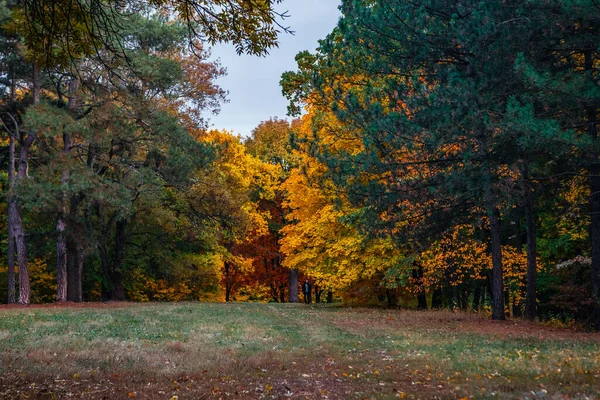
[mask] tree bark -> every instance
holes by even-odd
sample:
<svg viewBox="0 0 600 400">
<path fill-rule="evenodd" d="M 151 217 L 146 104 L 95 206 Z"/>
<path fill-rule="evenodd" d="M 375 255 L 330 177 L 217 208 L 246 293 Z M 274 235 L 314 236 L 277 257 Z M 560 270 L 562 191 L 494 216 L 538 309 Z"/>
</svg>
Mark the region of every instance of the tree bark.
<svg viewBox="0 0 600 400">
<path fill-rule="evenodd" d="M 83 269 L 86 253 L 87 245 L 84 236 L 85 228 L 83 223 L 78 221 L 78 213 L 79 207 L 85 195 L 81 193 L 77 193 L 71 197 L 70 202 L 68 218 L 69 224 L 69 231 L 66 238 L 67 252 L 67 301 L 79 302 L 83 301 L 82 283 Z M 89 218 L 88 212 L 84 218 Z"/>
<path fill-rule="evenodd" d="M 491 281 L 492 307 L 492 320 L 503 320 L 506 318 L 505 314 L 503 292 L 504 292 L 502 259 L 501 246 L 501 232 L 500 215 L 493 192 L 492 181 L 492 170 L 487 160 L 489 156 L 486 141 L 486 129 L 483 123 L 478 129 L 478 141 L 480 148 L 479 153 L 483 160 L 483 167 L 485 172 L 483 192 L 486 212 L 490 221 L 490 248 L 492 259 L 492 277 Z"/>
<path fill-rule="evenodd" d="M 9 159 L 8 182 L 9 189 L 8 204 L 8 211 L 9 215 L 8 222 L 8 258 L 7 262 L 8 274 L 8 303 L 12 304 L 16 302 L 15 293 L 15 242 L 13 222 L 15 220 L 9 216 L 15 213 L 14 207 L 16 206 L 14 195 L 15 165 L 15 148 L 14 139 L 11 133 L 9 131 Z"/>
<path fill-rule="evenodd" d="M 115 251 L 113 264 L 111 269 L 110 280 L 111 287 L 110 290 L 110 299 L 116 301 L 121 301 L 125 300 L 125 293 L 123 283 L 123 275 L 122 271 L 125 252 L 127 220 L 121 219 L 116 221 L 115 244 Z"/>
<path fill-rule="evenodd" d="M 230 275 L 230 266 L 229 262 L 225 261 L 224 263 L 225 281 L 225 301 L 228 302 L 230 301 L 231 290 Z"/>
<path fill-rule="evenodd" d="M 57 235 L 57 287 L 56 302 L 63 302 L 67 300 L 67 247 L 65 233 L 65 224 L 63 216 L 59 216 L 56 227 Z M 61 209 L 61 214 L 64 214 Z"/>
<path fill-rule="evenodd" d="M 67 300 L 67 286 L 68 282 L 67 277 L 67 240 L 65 231 L 66 229 L 67 209 L 68 197 L 66 187 L 70 178 L 69 161 L 69 156 L 71 151 L 72 139 L 70 133 L 63 133 L 63 163 L 68 164 L 63 167 L 61 180 L 62 194 L 60 201 L 59 214 L 56 227 L 57 237 L 57 292 L 56 301 L 63 302 Z M 75 76 L 70 81 L 68 87 L 68 102 L 67 107 L 72 113 L 76 107 L 75 94 L 78 85 Z"/>
<path fill-rule="evenodd" d="M 600 161 L 594 152 L 589 167 L 590 203 L 591 222 L 589 230 L 591 239 L 592 251 L 591 280 L 591 293 L 594 304 L 593 316 L 592 316 L 595 329 L 600 331 Z M 587 132 L 590 138 L 597 144 L 598 135 L 597 124 L 597 108 L 594 104 L 586 107 Z M 590 49 L 584 52 L 584 57 L 585 71 L 591 75 L 594 67 L 594 50 Z"/>
<path fill-rule="evenodd" d="M 534 196 L 531 185 L 527 163 L 523 161 L 522 166 L 523 189 L 524 195 L 524 204 L 526 223 L 527 249 L 527 265 L 526 288 L 526 300 L 525 315 L 527 319 L 534 321 L 537 316 L 537 303 L 536 299 L 537 285 L 537 263 L 536 232 L 534 206 Z"/>
<path fill-rule="evenodd" d="M 15 196 L 14 204 L 11 208 L 9 217 L 12 221 L 13 233 L 17 254 L 17 260 L 19 280 L 19 298 L 18 302 L 21 304 L 30 304 L 30 282 L 28 268 L 28 260 L 24 229 L 22 220 L 21 211 Z M 29 136 L 23 142 L 21 146 L 20 152 L 18 172 L 17 176 L 20 181 L 27 177 L 28 165 L 28 155 L 29 149 L 33 142 L 33 136 Z"/>
<path fill-rule="evenodd" d="M 476 280 L 475 285 L 474 294 L 473 298 L 472 309 L 475 313 L 479 311 L 480 304 L 481 290 L 481 286 Z"/>
<path fill-rule="evenodd" d="M 84 252 L 82 246 L 74 241 L 67 239 L 67 254 L 69 255 L 67 261 L 67 300 L 74 302 L 83 302 L 82 287 L 82 276 L 84 260 Z"/>
<path fill-rule="evenodd" d="M 491 254 L 492 252 L 492 279 L 491 283 L 492 287 L 492 298 L 493 302 L 492 315 L 492 320 L 505 320 L 504 299 L 503 295 L 504 290 L 503 279 L 502 256 L 501 251 L 501 232 L 499 216 L 499 211 L 492 202 L 491 199 L 488 199 L 488 213 L 490 220 Z M 490 193 L 485 197 L 491 197 Z"/>
<path fill-rule="evenodd" d="M 417 301 L 418 303 L 417 308 L 420 310 L 427 310 L 427 304 L 426 295 L 424 287 L 422 283 L 423 269 L 420 265 L 418 269 L 412 269 L 412 276 L 415 281 L 417 288 Z"/>
<path fill-rule="evenodd" d="M 290 269 L 289 276 L 289 290 L 288 301 L 291 303 L 298 303 L 299 301 L 298 290 L 298 270 L 296 269 Z"/>
<path fill-rule="evenodd" d="M 431 308 L 434 309 L 438 309 L 442 308 L 443 305 L 442 298 L 443 297 L 442 290 L 438 288 L 433 292 L 432 297 Z"/>
<path fill-rule="evenodd" d="M 15 196 L 14 201 L 14 205 L 9 212 L 9 218 L 11 222 L 17 255 L 17 262 L 19 273 L 19 304 L 30 304 L 30 281 L 29 276 L 27 251 L 25 239 L 25 233 L 22 221 L 21 211 Z M 35 132 L 29 132 L 27 136 L 21 138 L 17 178 L 20 182 L 28 176 L 28 159 L 29 151 L 35 139 Z M 38 104 L 40 99 L 40 93 L 39 70 L 37 66 L 33 64 L 33 101 L 34 105 Z"/>
</svg>

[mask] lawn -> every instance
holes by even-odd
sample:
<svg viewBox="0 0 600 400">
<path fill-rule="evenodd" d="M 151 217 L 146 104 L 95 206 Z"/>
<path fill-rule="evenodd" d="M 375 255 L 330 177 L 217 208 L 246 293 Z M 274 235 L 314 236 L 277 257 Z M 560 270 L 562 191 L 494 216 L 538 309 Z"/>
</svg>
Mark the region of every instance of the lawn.
<svg viewBox="0 0 600 400">
<path fill-rule="evenodd" d="M 600 335 L 553 329 L 522 321 L 493 322 L 482 316 L 461 313 L 358 309 L 290 304 L 264 304 L 248 303 L 214 304 L 203 303 L 147 304 L 116 303 L 112 304 L 93 304 L 76 307 L 0 307 L 0 398 L 155 398 L 159 399 L 264 398 L 471 398 L 594 398 L 600 396 Z"/>
</svg>

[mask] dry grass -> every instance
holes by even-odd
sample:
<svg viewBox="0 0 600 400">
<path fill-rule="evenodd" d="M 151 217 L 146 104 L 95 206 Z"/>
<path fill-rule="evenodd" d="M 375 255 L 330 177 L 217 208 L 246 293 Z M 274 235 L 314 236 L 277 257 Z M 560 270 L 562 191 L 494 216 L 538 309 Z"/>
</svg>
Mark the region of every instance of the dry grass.
<svg viewBox="0 0 600 400">
<path fill-rule="evenodd" d="M 455 398 L 470 397 L 533 398 L 600 397 L 600 335 L 549 328 L 523 321 L 492 322 L 483 316 L 445 312 L 418 312 L 365 309 L 351 309 L 297 305 L 184 303 L 180 304 L 118 304 L 65 308 L 55 307 L 3 308 L 0 314 L 0 398 L 169 398 L 174 395 L 182 398 L 394 398 Z"/>
</svg>

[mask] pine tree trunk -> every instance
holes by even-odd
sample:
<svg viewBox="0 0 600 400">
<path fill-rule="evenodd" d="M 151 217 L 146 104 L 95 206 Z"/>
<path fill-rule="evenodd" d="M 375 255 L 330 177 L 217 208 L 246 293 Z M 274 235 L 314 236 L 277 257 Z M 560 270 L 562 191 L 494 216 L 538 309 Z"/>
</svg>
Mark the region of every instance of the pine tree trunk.
<svg viewBox="0 0 600 400">
<path fill-rule="evenodd" d="M 537 316 L 537 303 L 536 299 L 537 285 L 537 263 L 536 232 L 534 206 L 534 195 L 532 191 L 531 182 L 529 176 L 528 166 L 525 161 L 522 165 L 523 188 L 524 196 L 524 204 L 526 223 L 527 247 L 527 267 L 526 290 L 526 300 L 525 315 L 527 319 L 534 321 Z"/>
<path fill-rule="evenodd" d="M 479 153 L 483 160 L 483 167 L 486 173 L 483 190 L 485 206 L 490 223 L 490 248 L 492 260 L 491 292 L 492 296 L 492 320 L 505 320 L 505 316 L 503 292 L 504 292 L 502 259 L 501 246 L 501 233 L 500 214 L 494 197 L 492 183 L 492 170 L 487 161 L 489 156 L 486 141 L 486 127 L 482 124 L 478 130 L 478 141 L 480 148 Z"/>
<path fill-rule="evenodd" d="M 111 285 L 110 294 L 110 299 L 114 301 L 121 301 L 125 300 L 125 293 L 123 283 L 123 275 L 122 271 L 124 258 L 125 254 L 126 234 L 127 220 L 121 219 L 116 222 L 115 245 L 115 250 L 114 261 L 111 269 L 110 280 Z"/>
<path fill-rule="evenodd" d="M 83 237 L 85 230 L 82 222 L 76 222 L 79 206 L 86 195 L 79 193 L 71 197 L 70 202 L 68 219 L 70 224 L 70 229 L 67 238 L 67 301 L 79 302 L 83 301 L 82 281 L 84 261 L 86 256 L 85 249 L 85 241 Z M 89 213 L 85 212 L 85 218 L 90 218 Z"/>
<path fill-rule="evenodd" d="M 17 260 L 19 283 L 19 295 L 18 302 L 21 304 L 30 304 L 30 282 L 28 270 L 28 265 L 27 250 L 25 240 L 25 235 L 20 210 L 16 203 L 9 209 L 9 217 L 12 221 L 13 235 L 15 242 L 17 256 Z"/>
<path fill-rule="evenodd" d="M 20 209 L 16 197 L 14 199 L 14 205 L 9 211 L 9 216 L 13 230 L 17 255 L 17 262 L 19 273 L 19 304 L 30 304 L 30 281 L 29 276 L 27 251 L 25 239 L 25 233 Z M 28 174 L 28 161 L 29 151 L 35 139 L 34 132 L 30 132 L 26 138 L 21 138 L 21 142 L 17 178 L 21 180 L 25 179 Z M 33 64 L 33 101 L 34 105 L 38 104 L 40 99 L 40 93 L 39 70 L 37 66 Z"/>
<path fill-rule="evenodd" d="M 15 197 L 14 203 L 9 212 L 9 218 L 12 222 L 13 232 L 16 247 L 19 282 L 19 298 L 18 302 L 21 304 L 30 304 L 30 282 L 28 268 L 28 260 L 24 229 L 22 221 L 21 212 Z M 29 136 L 21 146 L 18 173 L 18 179 L 21 180 L 27 176 L 28 162 L 28 152 L 30 147 L 33 142 L 33 136 Z"/>
<path fill-rule="evenodd" d="M 9 159 L 8 182 L 9 189 L 8 204 L 8 210 L 9 214 L 8 223 L 8 258 L 7 262 L 8 274 L 8 303 L 12 304 L 16 302 L 15 293 L 15 243 L 13 222 L 13 218 L 9 216 L 14 213 L 13 207 L 15 207 L 14 191 L 15 169 L 15 145 L 13 136 L 9 132 Z"/>
<path fill-rule="evenodd" d="M 476 280 L 475 284 L 475 288 L 473 298 L 472 309 L 475 313 L 479 311 L 481 294 L 481 286 Z"/>
<path fill-rule="evenodd" d="M 595 153 L 589 167 L 590 203 L 591 222 L 589 230 L 591 239 L 592 251 L 591 282 L 591 294 L 594 301 L 593 321 L 596 330 L 600 330 L 600 161 Z M 586 107 L 587 121 L 587 129 L 589 137 L 596 143 L 598 139 L 597 123 L 597 106 L 590 105 Z M 584 57 L 585 69 L 590 75 L 593 70 L 594 66 L 594 51 L 590 49 L 584 52 Z"/>
<path fill-rule="evenodd" d="M 229 262 L 225 261 L 224 263 L 225 281 L 225 301 L 228 302 L 230 301 L 231 290 L 230 273 L 230 266 Z"/>
<path fill-rule="evenodd" d="M 499 216 L 499 212 L 496 207 L 492 205 L 490 200 L 488 200 L 488 213 L 490 220 L 491 252 L 492 254 L 492 279 L 491 283 L 492 287 L 492 298 L 493 302 L 492 315 L 492 320 L 503 320 L 506 318 L 505 314 L 503 296 L 504 292 L 502 264 L 501 243 L 501 232 Z"/>
<path fill-rule="evenodd" d="M 67 282 L 67 242 L 66 233 L 67 201 L 67 195 L 65 187 L 68 183 L 70 173 L 67 167 L 62 171 L 61 186 L 63 187 L 62 194 L 60 201 L 59 214 L 56 227 L 57 237 L 57 290 L 56 301 L 63 302 L 67 300 Z M 65 133 L 63 136 L 63 151 L 65 155 L 70 152 L 71 142 L 71 136 Z M 68 161 L 66 156 L 64 162 Z"/>
<path fill-rule="evenodd" d="M 298 288 L 298 270 L 296 269 L 291 269 L 289 273 L 289 292 L 288 301 L 291 303 L 298 303 L 299 301 Z"/>
<path fill-rule="evenodd" d="M 434 309 L 439 309 L 443 307 L 443 304 L 442 299 L 443 295 L 442 290 L 439 288 L 434 291 L 432 295 L 431 308 Z"/>
<path fill-rule="evenodd" d="M 84 255 L 83 248 L 72 240 L 67 240 L 67 251 L 68 255 L 67 264 L 67 301 L 78 302 L 83 301 L 82 290 L 82 275 L 84 260 Z"/>
<path fill-rule="evenodd" d="M 422 282 L 423 270 L 422 265 L 417 269 L 413 269 L 412 272 L 413 279 L 415 280 L 415 284 L 417 287 L 417 308 L 420 310 L 427 310 L 427 306 L 426 295 L 424 287 Z"/>
<path fill-rule="evenodd" d="M 65 224 L 63 216 L 59 216 L 56 227 L 57 235 L 57 243 L 56 247 L 57 251 L 57 287 L 56 302 L 65 302 L 67 299 L 67 249 L 65 233 Z"/>
<path fill-rule="evenodd" d="M 56 301 L 62 302 L 67 300 L 67 286 L 68 282 L 67 275 L 67 242 L 65 230 L 66 230 L 67 208 L 68 201 L 66 189 L 70 176 L 70 171 L 68 166 L 72 143 L 72 139 L 70 133 L 63 133 L 63 153 L 64 157 L 63 162 L 68 164 L 63 169 L 61 180 L 62 192 L 56 229 L 57 233 L 57 292 Z M 76 103 L 76 92 L 78 85 L 78 80 L 74 76 L 70 81 L 68 87 L 68 102 L 67 107 L 69 111 L 74 112 Z"/>
</svg>

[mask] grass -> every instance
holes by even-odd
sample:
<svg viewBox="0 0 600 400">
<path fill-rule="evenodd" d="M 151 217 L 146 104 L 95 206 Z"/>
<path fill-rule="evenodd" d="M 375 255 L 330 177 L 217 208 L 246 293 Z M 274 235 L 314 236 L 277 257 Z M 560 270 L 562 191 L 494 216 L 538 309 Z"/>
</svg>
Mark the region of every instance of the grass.
<svg viewBox="0 0 600 400">
<path fill-rule="evenodd" d="M 175 304 L 122 304 L 73 307 L 0 308 L 0 398 L 172 398 L 305 398 L 558 398 L 594 398 L 600 396 L 600 335 L 553 329 L 521 321 L 492 322 L 483 316 L 445 312 L 420 312 L 277 304 L 236 303 L 232 304 L 185 303 Z"/>
</svg>

